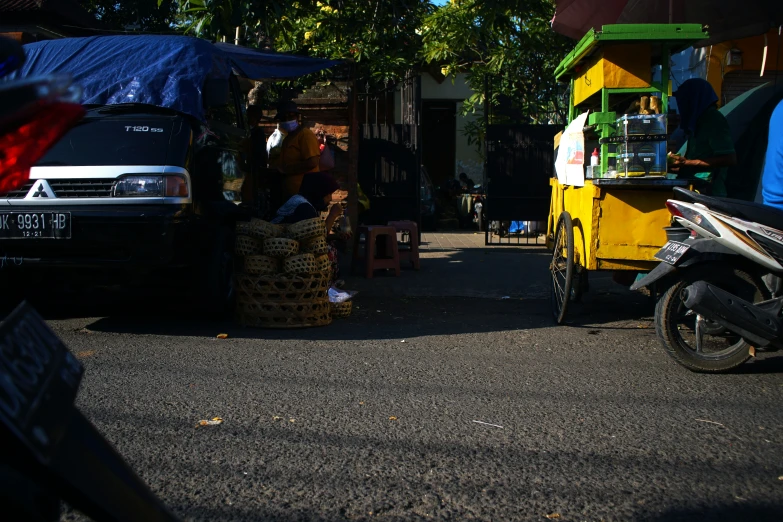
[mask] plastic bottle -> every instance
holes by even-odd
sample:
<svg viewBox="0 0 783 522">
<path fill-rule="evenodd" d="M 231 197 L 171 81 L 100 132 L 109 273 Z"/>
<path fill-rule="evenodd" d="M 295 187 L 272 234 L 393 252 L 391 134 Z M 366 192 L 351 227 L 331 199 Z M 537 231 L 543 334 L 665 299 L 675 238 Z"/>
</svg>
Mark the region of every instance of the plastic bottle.
<svg viewBox="0 0 783 522">
<path fill-rule="evenodd" d="M 352 234 L 352 229 L 349 218 L 347 214 L 348 210 L 345 207 L 343 214 L 340 218 L 340 222 L 339 227 L 341 233 L 347 235 Z"/>
<path fill-rule="evenodd" d="M 591 156 L 590 165 L 593 166 L 598 166 L 599 164 L 599 154 L 597 148 L 595 148 Z"/>
</svg>

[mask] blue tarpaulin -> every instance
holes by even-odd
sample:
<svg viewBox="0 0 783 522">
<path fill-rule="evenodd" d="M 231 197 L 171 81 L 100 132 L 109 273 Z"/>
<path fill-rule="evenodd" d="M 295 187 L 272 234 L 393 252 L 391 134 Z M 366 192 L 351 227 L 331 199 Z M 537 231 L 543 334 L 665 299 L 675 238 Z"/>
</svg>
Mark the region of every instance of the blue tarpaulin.
<svg viewBox="0 0 783 522">
<path fill-rule="evenodd" d="M 140 35 L 136 36 L 101 36 L 82 38 L 69 38 L 39 42 L 23 46 L 28 58 L 16 77 L 28 77 L 55 74 L 70 74 L 75 82 L 83 89 L 82 103 L 104 105 L 127 103 L 140 103 L 169 108 L 204 120 L 202 90 L 206 80 L 228 78 L 232 71 L 248 79 L 290 78 L 304 75 L 334 66 L 340 62 L 260 51 L 226 44 L 215 44 L 199 38 L 180 36 Z"/>
</svg>

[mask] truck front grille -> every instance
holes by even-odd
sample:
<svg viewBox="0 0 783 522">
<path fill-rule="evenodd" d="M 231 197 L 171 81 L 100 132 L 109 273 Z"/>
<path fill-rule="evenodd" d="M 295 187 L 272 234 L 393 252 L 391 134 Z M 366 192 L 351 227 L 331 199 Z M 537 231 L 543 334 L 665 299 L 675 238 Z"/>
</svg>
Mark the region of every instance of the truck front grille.
<svg viewBox="0 0 783 522">
<path fill-rule="evenodd" d="M 9 192 L 5 197 L 9 199 L 23 199 L 28 194 L 34 183 L 34 181 L 28 181 L 22 188 Z"/>
<path fill-rule="evenodd" d="M 111 179 L 59 179 L 55 180 L 47 180 L 57 199 L 80 198 L 96 198 L 111 197 L 111 191 L 115 180 Z M 24 199 L 37 180 L 30 180 L 21 188 L 10 192 L 3 197 L 9 199 Z"/>
<path fill-rule="evenodd" d="M 65 180 L 47 180 L 57 198 L 88 198 L 111 197 L 111 191 L 115 180 L 111 179 L 69 179 Z"/>
</svg>

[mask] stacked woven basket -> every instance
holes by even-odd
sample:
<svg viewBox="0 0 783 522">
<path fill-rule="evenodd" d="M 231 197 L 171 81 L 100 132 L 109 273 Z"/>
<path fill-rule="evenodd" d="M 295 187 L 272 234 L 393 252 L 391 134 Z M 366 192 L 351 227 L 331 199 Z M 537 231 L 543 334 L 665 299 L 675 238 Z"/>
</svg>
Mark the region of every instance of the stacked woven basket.
<svg viewBox="0 0 783 522">
<path fill-rule="evenodd" d="M 320 217 L 285 226 L 254 219 L 249 222 L 237 222 L 235 249 L 244 269 L 237 271 L 237 311 L 239 320 L 245 325 L 272 328 L 289 328 L 323 326 L 331 323 L 332 315 L 328 294 L 332 268 L 327 254 L 328 249 L 325 237 L 324 221 Z"/>
</svg>

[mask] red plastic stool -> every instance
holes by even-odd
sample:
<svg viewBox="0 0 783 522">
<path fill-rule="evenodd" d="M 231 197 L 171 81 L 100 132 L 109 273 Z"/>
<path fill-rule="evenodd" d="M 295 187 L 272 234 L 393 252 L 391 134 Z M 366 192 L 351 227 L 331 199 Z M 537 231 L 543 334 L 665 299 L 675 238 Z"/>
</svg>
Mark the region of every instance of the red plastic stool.
<svg viewBox="0 0 783 522">
<path fill-rule="evenodd" d="M 395 228 L 390 226 L 372 226 L 359 226 L 355 236 L 352 265 L 352 271 L 360 261 L 364 262 L 366 273 L 366 278 L 372 278 L 376 269 L 393 269 L 396 277 L 400 275 L 400 260 L 397 242 L 397 233 Z M 365 250 L 363 258 L 359 255 L 359 241 L 361 236 L 365 236 Z"/>
<path fill-rule="evenodd" d="M 402 241 L 398 247 L 399 252 L 400 262 L 410 262 L 415 270 L 420 270 L 419 245 L 419 239 L 418 228 L 416 222 L 410 221 L 391 221 L 387 224 L 394 227 L 398 233 L 402 233 Z"/>
</svg>

